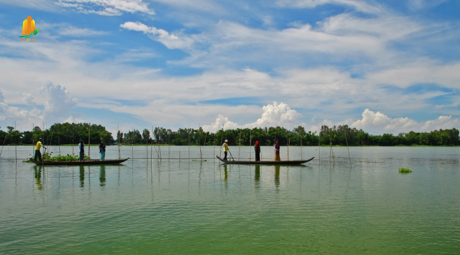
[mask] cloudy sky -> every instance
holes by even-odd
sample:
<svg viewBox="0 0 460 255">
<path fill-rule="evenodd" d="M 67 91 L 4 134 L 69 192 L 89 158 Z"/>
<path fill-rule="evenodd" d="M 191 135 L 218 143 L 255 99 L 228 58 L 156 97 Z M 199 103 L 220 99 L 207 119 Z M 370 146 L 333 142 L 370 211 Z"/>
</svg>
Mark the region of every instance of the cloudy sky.
<svg viewBox="0 0 460 255">
<path fill-rule="evenodd" d="M 109 131 L 151 128 L 158 126 L 174 129 L 203 126 L 206 130 L 213 131 L 223 128 L 283 126 L 290 129 L 299 125 L 314 131 L 322 124 L 335 125 L 347 124 L 373 134 L 427 131 L 442 128 L 460 128 L 460 0 L 248 0 L 24 0 L 20 1 L 0 0 L 0 127 L 15 126 L 20 130 L 31 130 L 35 125 L 48 127 L 57 122 L 89 122 L 104 125 Z M 31 42 L 20 41 L 23 20 L 31 15 L 39 32 Z"/>
</svg>

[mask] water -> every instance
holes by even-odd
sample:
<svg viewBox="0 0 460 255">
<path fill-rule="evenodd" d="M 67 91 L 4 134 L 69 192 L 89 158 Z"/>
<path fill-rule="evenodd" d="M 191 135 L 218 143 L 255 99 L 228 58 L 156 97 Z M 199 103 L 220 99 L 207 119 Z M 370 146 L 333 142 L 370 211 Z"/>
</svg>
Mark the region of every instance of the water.
<svg viewBox="0 0 460 255">
<path fill-rule="evenodd" d="M 405 147 L 366 147 L 350 148 L 351 160 L 346 147 L 334 147 L 335 162 L 330 159 L 330 148 L 321 147 L 321 162 L 318 162 L 318 147 L 302 147 L 289 147 L 289 159 L 316 158 L 302 166 L 278 166 L 222 165 L 213 157 L 220 154 L 220 147 L 197 147 L 161 147 L 161 157 L 182 159 L 158 160 L 159 148 L 139 146 L 122 146 L 121 157 L 136 157 L 119 166 L 60 166 L 38 167 L 14 158 L 24 159 L 32 154 L 33 147 L 4 147 L 0 160 L 0 254 L 274 254 L 457 254 L 460 249 L 460 175 L 459 148 Z M 251 147 L 230 147 L 233 157 L 254 157 Z M 118 158 L 118 148 L 109 146 L 105 158 Z M 272 147 L 262 147 L 262 158 L 272 159 L 273 151 Z M 53 147 L 52 152 L 71 153 L 72 147 Z M 411 168 L 413 172 L 409 174 L 399 174 L 399 167 Z M 281 159 L 288 159 L 287 147 L 282 147 Z M 91 147 L 91 156 L 97 159 L 97 147 Z"/>
</svg>

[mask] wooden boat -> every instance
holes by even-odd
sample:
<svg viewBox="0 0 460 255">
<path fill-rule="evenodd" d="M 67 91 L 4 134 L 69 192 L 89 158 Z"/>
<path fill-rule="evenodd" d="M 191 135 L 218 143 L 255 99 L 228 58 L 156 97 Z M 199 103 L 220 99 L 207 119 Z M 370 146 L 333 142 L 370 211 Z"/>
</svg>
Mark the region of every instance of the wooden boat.
<svg viewBox="0 0 460 255">
<path fill-rule="evenodd" d="M 123 159 L 116 159 L 100 160 L 96 160 L 76 161 L 35 161 L 33 162 L 37 165 L 102 165 L 119 164 L 124 162 L 128 160 L 130 158 L 127 158 Z"/>
<path fill-rule="evenodd" d="M 308 162 L 314 159 L 314 157 L 311 158 L 306 160 L 296 160 L 276 161 L 242 161 L 228 160 L 226 161 L 221 158 L 218 156 L 216 156 L 219 160 L 226 164 L 254 164 L 273 165 L 297 165 Z"/>
</svg>

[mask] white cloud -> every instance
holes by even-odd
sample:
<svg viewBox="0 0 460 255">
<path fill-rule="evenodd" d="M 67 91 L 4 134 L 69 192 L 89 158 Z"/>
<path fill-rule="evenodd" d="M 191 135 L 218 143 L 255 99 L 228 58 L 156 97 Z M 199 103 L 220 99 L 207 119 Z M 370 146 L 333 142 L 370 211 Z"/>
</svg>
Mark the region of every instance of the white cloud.
<svg viewBox="0 0 460 255">
<path fill-rule="evenodd" d="M 369 74 L 367 79 L 374 84 L 390 84 L 402 87 L 407 87 L 419 83 L 428 83 L 439 84 L 451 88 L 457 88 L 460 81 L 460 62 L 457 62 L 445 64 L 441 64 L 425 59 L 417 59 L 410 63 L 401 63 L 389 69 L 386 69 Z"/>
<path fill-rule="evenodd" d="M 314 125 L 308 126 L 307 124 L 303 123 L 304 124 L 300 125 L 304 127 L 306 131 L 316 132 L 317 135 L 321 130 L 321 128 L 324 124 L 325 125 L 329 127 L 335 126 L 334 125 L 334 123 L 330 120 L 325 119 L 316 125 Z"/>
<path fill-rule="evenodd" d="M 2 91 L 0 91 L 0 121 L 6 122 L 4 126 L 12 126 L 17 125 L 17 130 L 31 130 L 32 125 L 38 125 L 39 123 L 46 122 L 52 123 L 61 122 L 66 119 L 71 118 L 71 111 L 76 105 L 76 99 L 72 98 L 66 90 L 65 87 L 51 83 L 47 83 L 42 85 L 42 86 L 38 92 L 41 94 L 44 101 L 44 110 L 38 109 L 32 94 L 28 93 L 23 93 L 23 101 L 29 106 L 34 107 L 30 110 L 25 110 L 18 107 L 8 105 L 4 100 Z"/>
<path fill-rule="evenodd" d="M 45 118 L 50 119 L 54 119 L 58 120 L 64 118 L 68 118 L 71 109 L 75 107 L 77 103 L 76 99 L 71 97 L 69 93 L 67 92 L 66 88 L 60 85 L 55 85 L 52 83 L 47 83 L 42 85 L 40 92 L 45 98 L 44 109 Z"/>
<path fill-rule="evenodd" d="M 293 7 L 302 8 L 314 8 L 321 5 L 330 4 L 334 4 L 341 5 L 350 6 L 354 8 L 358 11 L 369 13 L 378 13 L 382 11 L 380 7 L 367 4 L 365 1 L 347 0 L 279 0 L 278 3 L 281 6 Z"/>
<path fill-rule="evenodd" d="M 122 15 L 123 12 L 127 12 L 132 13 L 139 12 L 149 14 L 155 14 L 155 12 L 148 8 L 148 4 L 143 2 L 142 0 L 60 0 L 55 4 L 61 5 L 59 6 L 74 8 L 79 11 L 85 13 L 93 13 L 101 15 L 110 16 L 115 16 Z"/>
<path fill-rule="evenodd" d="M 191 1 L 185 0 L 150 0 L 150 1 L 168 5 L 178 8 L 186 9 L 187 11 L 195 9 L 200 10 L 212 12 L 214 13 L 222 11 L 222 7 L 221 7 L 217 5 L 219 4 L 212 0 L 197 0 Z"/>
<path fill-rule="evenodd" d="M 235 123 L 230 121 L 229 120 L 228 118 L 223 116 L 219 114 L 219 116 L 217 117 L 215 122 L 209 125 L 206 125 L 202 126 L 203 130 L 207 132 L 215 132 L 221 129 L 227 130 L 230 129 L 234 129 L 239 128 L 238 124 Z"/>
<path fill-rule="evenodd" d="M 458 129 L 460 128 L 460 120 L 458 119 L 452 119 L 452 116 L 441 116 L 437 119 L 424 122 L 421 128 L 422 131 L 429 131 L 443 129 L 450 129 L 454 127 Z"/>
<path fill-rule="evenodd" d="M 28 9 L 35 9 L 49 11 L 57 11 L 56 5 L 51 1 L 47 0 L 30 0 L 18 1 L 4 0 L 0 0 L 0 3 L 8 5 L 14 5 L 27 8 Z"/>
<path fill-rule="evenodd" d="M 418 132 L 428 132 L 433 130 L 457 128 L 460 126 L 460 119 L 454 119 L 450 116 L 441 116 L 435 120 L 430 120 L 422 122 L 418 122 L 414 120 L 407 117 L 403 118 L 391 118 L 384 114 L 380 112 L 374 112 L 366 108 L 362 115 L 362 119 L 356 121 L 351 124 L 351 127 L 354 127 L 358 129 L 362 129 L 366 132 L 373 134 L 393 133 L 393 134 L 397 133 L 413 131 Z"/>
<path fill-rule="evenodd" d="M 274 102 L 272 105 L 263 106 L 263 112 L 261 117 L 255 122 L 248 125 L 255 127 L 273 127 L 280 126 L 284 127 L 289 128 L 293 127 L 297 122 L 298 124 L 299 119 L 302 115 L 296 111 L 292 109 L 286 104 L 281 102 L 281 103 Z"/>
<path fill-rule="evenodd" d="M 23 93 L 23 100 L 27 106 L 34 106 L 37 104 L 35 104 L 33 95 L 29 93 Z"/>
<path fill-rule="evenodd" d="M 360 35 L 364 36 L 366 35 L 371 36 L 379 40 L 382 44 L 390 40 L 399 40 L 424 29 L 425 27 L 420 24 L 413 21 L 406 17 L 383 14 L 373 18 L 360 18 L 348 13 L 344 13 L 329 18 L 321 23 L 320 31 L 331 34 L 349 37 Z"/>
<path fill-rule="evenodd" d="M 152 39 L 160 42 L 170 49 L 182 49 L 186 50 L 186 49 L 190 48 L 194 41 L 188 37 L 172 34 L 167 31 L 163 29 L 159 29 L 155 27 L 150 27 L 140 22 L 126 22 L 122 24 L 121 23 L 120 27 L 128 30 L 138 31 L 142 32 L 147 35 Z"/>
<path fill-rule="evenodd" d="M 373 133 L 384 132 L 392 133 L 393 132 L 406 132 L 412 130 L 417 127 L 417 122 L 408 118 L 400 118 L 392 119 L 386 115 L 380 112 L 373 112 L 366 108 L 362 114 L 362 119 L 355 122 L 350 126 L 358 129 L 362 129 L 367 132 Z"/>
<path fill-rule="evenodd" d="M 422 9 L 431 8 L 439 5 L 443 3 L 449 1 L 447 0 L 411 0 L 407 1 L 407 3 L 408 7 L 414 11 L 418 11 Z"/>
<path fill-rule="evenodd" d="M 86 28 L 80 28 L 72 26 L 66 25 L 68 24 L 63 24 L 60 29 L 57 29 L 58 33 L 61 35 L 65 36 L 69 36 L 82 37 L 87 36 L 104 35 L 108 33 L 103 31 L 98 31 Z"/>
<path fill-rule="evenodd" d="M 273 104 L 269 104 L 261 108 L 263 112 L 260 118 L 255 121 L 256 122 L 240 125 L 231 121 L 226 117 L 220 114 L 219 115 L 215 122 L 210 125 L 204 125 L 203 128 L 205 130 L 214 132 L 222 128 L 227 129 L 243 128 L 266 127 L 274 127 L 279 126 L 287 128 L 292 128 L 297 125 L 298 125 L 301 114 L 294 110 L 290 108 L 287 104 L 274 102 Z"/>
</svg>

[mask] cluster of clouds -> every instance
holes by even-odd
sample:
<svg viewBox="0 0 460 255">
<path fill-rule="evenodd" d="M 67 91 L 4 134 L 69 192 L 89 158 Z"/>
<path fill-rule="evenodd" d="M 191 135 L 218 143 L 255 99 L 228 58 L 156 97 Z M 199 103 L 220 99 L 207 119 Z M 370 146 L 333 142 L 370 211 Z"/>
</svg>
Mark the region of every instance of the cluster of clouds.
<svg viewBox="0 0 460 255">
<path fill-rule="evenodd" d="M 227 130 L 229 129 L 263 127 L 273 127 L 280 126 L 288 129 L 292 129 L 298 126 L 302 126 L 307 130 L 314 132 L 318 130 L 323 125 L 331 126 L 336 125 L 347 125 L 373 134 L 394 133 L 394 134 L 412 131 L 423 132 L 440 129 L 448 129 L 460 126 L 460 120 L 449 116 L 440 116 L 436 119 L 418 122 L 407 117 L 401 118 L 392 118 L 381 112 L 364 109 L 360 120 L 347 119 L 335 122 L 325 119 L 317 123 L 316 116 L 308 124 L 302 121 L 303 117 L 301 113 L 291 108 L 288 104 L 281 102 L 275 102 L 260 107 L 255 107 L 261 116 L 254 121 L 247 123 L 238 123 L 220 113 L 213 123 L 201 126 L 206 131 L 215 132 L 221 129 Z M 40 99 L 44 101 L 42 110 L 40 106 L 35 98 L 31 93 L 23 93 L 22 99 L 24 104 L 30 107 L 29 111 L 19 107 L 11 106 L 6 103 L 3 94 L 0 89 L 0 121 L 6 123 L 16 123 L 18 130 L 30 130 L 33 125 L 39 125 L 43 122 L 82 122 L 82 120 L 75 117 L 73 111 L 77 104 L 77 99 L 71 96 L 64 86 L 48 82 L 42 85 L 35 93 L 40 95 Z"/>
<path fill-rule="evenodd" d="M 439 116 L 438 119 L 419 122 L 414 120 L 407 117 L 403 118 L 391 118 L 384 114 L 380 112 L 374 112 L 366 108 L 362 114 L 362 119 L 356 121 L 351 124 L 351 127 L 355 127 L 359 129 L 376 134 L 387 133 L 394 133 L 403 132 L 401 133 L 412 131 L 424 132 L 441 129 L 449 129 L 460 126 L 460 120 L 458 119 L 452 118 L 452 116 Z"/>
<path fill-rule="evenodd" d="M 255 122 L 241 125 L 231 121 L 226 117 L 220 114 L 217 118 L 215 122 L 209 125 L 204 125 L 202 130 L 214 132 L 221 129 L 253 128 L 256 127 L 272 127 L 281 126 L 287 128 L 292 128 L 299 124 L 299 120 L 302 115 L 295 110 L 290 108 L 288 105 L 282 102 L 281 103 L 273 102 L 273 104 L 269 104 L 262 107 L 262 112 L 261 117 L 256 120 Z"/>
<path fill-rule="evenodd" d="M 248 128 L 261 127 L 259 128 L 281 126 L 292 130 L 294 127 L 303 126 L 306 130 L 314 132 L 319 130 L 322 125 L 326 125 L 330 127 L 334 125 L 347 125 L 353 128 L 361 129 L 372 134 L 394 133 L 393 134 L 409 132 L 409 131 L 424 132 L 441 129 L 449 129 L 460 126 L 460 120 L 456 119 L 451 116 L 440 116 L 438 119 L 418 122 L 407 117 L 403 118 L 392 118 L 379 111 L 375 112 L 366 108 L 362 114 L 362 118 L 358 120 L 348 119 L 339 122 L 335 122 L 325 119 L 316 125 L 316 119 L 312 119 L 312 124 L 301 122 L 302 115 L 295 110 L 290 108 L 287 104 L 274 102 L 274 103 L 262 107 L 262 115 L 258 120 L 252 123 L 242 124 L 235 123 L 228 118 L 222 115 L 217 117 L 215 122 L 209 125 L 204 125 L 203 128 L 206 131 L 215 132 L 221 129 L 227 129 Z"/>
<path fill-rule="evenodd" d="M 155 14 L 154 10 L 149 8 L 147 3 L 140 0 L 58 0 L 56 4 L 65 7 L 72 8 L 80 12 L 85 13 L 92 14 L 90 13 L 108 16 L 117 16 L 121 15 L 125 12 L 133 13 L 138 12 L 152 15 Z"/>
<path fill-rule="evenodd" d="M 24 107 L 13 106 L 6 103 L 2 92 L 0 89 L 0 121 L 10 126 L 15 126 L 19 130 L 31 130 L 33 125 L 38 126 L 45 122 L 55 123 L 56 122 L 66 122 L 79 121 L 72 116 L 72 110 L 77 104 L 76 98 L 71 97 L 66 88 L 60 85 L 56 85 L 50 82 L 42 85 L 40 88 L 32 92 L 35 94 L 40 95 L 40 101 L 45 102 L 41 105 L 37 104 L 34 96 L 30 93 L 23 93 L 22 99 L 24 104 L 28 106 L 29 109 L 24 109 Z"/>
<path fill-rule="evenodd" d="M 16 42 L 6 36 L 10 31 L 3 30 L 0 36 L 0 85 L 5 85 L 0 98 L 0 121 L 11 123 L 15 121 L 22 122 L 27 130 L 32 122 L 77 120 L 74 111 L 77 106 L 89 109 L 102 109 L 121 114 L 127 114 L 155 125 L 174 127 L 198 120 L 210 131 L 233 128 L 276 126 L 291 128 L 301 125 L 315 132 L 319 125 L 335 125 L 346 124 L 372 133 L 418 131 L 427 131 L 431 129 L 458 127 L 459 106 L 460 98 L 456 91 L 460 80 L 460 62 L 439 60 L 422 54 L 436 45 L 442 46 L 460 39 L 459 30 L 446 23 L 425 21 L 401 15 L 376 2 L 348 0 L 279 0 L 275 3 L 269 3 L 273 9 L 312 9 L 326 4 L 344 6 L 349 10 L 328 17 L 316 23 L 297 22 L 280 25 L 280 20 L 266 13 L 257 13 L 250 17 L 260 18 L 264 25 L 254 26 L 232 14 L 233 10 L 224 8 L 224 4 L 206 0 L 189 1 L 167 0 L 60 0 L 54 3 L 61 7 L 95 16 L 130 14 L 115 25 L 114 31 L 100 31 L 90 28 L 79 28 L 75 24 L 47 23 L 48 28 L 40 32 L 42 36 L 32 49 Z M 125 37 L 136 33 L 165 46 L 161 51 L 184 52 L 183 57 L 172 56 L 164 66 L 143 65 L 134 62 L 156 62 L 158 55 L 169 55 L 146 46 L 118 51 L 129 46 L 119 44 L 112 48 L 115 41 L 99 43 L 98 36 L 115 35 Z M 176 23 L 168 29 L 152 7 L 156 3 L 169 6 Z M 256 105 L 246 102 L 237 105 L 199 104 L 205 100 L 217 101 L 221 99 L 240 98 L 255 94 Z M 168 66 L 204 69 L 200 74 L 175 76 L 163 73 Z M 446 1 L 411 0 L 406 3 L 418 10 L 438 5 Z M 416 122 L 412 117 L 394 118 L 390 116 L 408 116 L 421 111 L 425 111 L 440 118 Z M 427 83 L 438 89 L 414 93 L 404 89 Z M 448 95 L 450 100 L 433 104 L 426 101 Z M 58 37 L 68 35 L 79 38 L 62 43 Z M 324 120 L 306 122 L 313 115 L 328 117 Z M 97 54 L 113 56 L 106 59 L 90 61 Z M 46 83 L 36 90 L 37 83 L 50 80 L 65 86 Z M 236 4 L 230 6 L 245 6 L 249 11 L 254 3 Z M 199 15 L 187 12 L 192 9 L 201 11 Z M 394 45 L 411 45 L 402 50 Z M 361 117 L 356 116 L 357 109 L 363 113 Z M 50 1 L 37 0 L 41 3 Z"/>
</svg>

